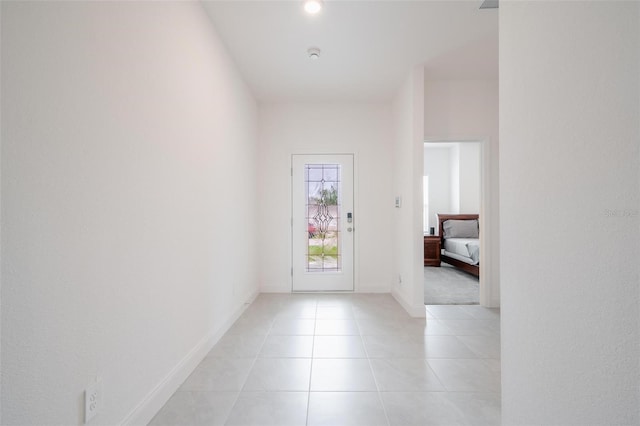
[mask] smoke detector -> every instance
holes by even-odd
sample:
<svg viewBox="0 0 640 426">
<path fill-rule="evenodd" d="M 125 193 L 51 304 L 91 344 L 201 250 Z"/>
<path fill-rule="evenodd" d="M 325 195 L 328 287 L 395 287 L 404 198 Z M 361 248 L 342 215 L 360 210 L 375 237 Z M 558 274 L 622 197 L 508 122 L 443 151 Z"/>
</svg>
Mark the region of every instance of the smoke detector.
<svg viewBox="0 0 640 426">
<path fill-rule="evenodd" d="M 321 52 L 319 48 L 315 47 L 312 47 L 307 50 L 308 55 L 310 59 L 315 60 L 319 59 L 320 55 Z"/>
</svg>

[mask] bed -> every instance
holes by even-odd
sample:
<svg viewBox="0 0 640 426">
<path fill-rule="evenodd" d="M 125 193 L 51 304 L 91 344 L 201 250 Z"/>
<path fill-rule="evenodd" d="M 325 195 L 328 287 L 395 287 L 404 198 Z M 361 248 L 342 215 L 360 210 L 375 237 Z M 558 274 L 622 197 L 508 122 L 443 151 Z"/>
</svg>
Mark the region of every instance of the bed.
<svg viewBox="0 0 640 426">
<path fill-rule="evenodd" d="M 441 261 L 456 267 L 477 277 L 479 276 L 480 255 L 478 214 L 437 214 L 438 222 L 438 234 L 441 240 L 442 253 L 441 254 Z"/>
</svg>

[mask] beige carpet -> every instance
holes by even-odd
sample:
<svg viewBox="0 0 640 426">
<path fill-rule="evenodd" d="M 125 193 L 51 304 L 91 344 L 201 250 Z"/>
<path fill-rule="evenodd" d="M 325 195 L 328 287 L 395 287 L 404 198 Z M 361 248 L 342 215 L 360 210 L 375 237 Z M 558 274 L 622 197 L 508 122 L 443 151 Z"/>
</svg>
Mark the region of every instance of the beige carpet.
<svg viewBox="0 0 640 426">
<path fill-rule="evenodd" d="M 424 304 L 429 305 L 479 304 L 479 283 L 478 279 L 472 275 L 444 263 L 443 262 L 441 267 L 424 267 Z"/>
</svg>

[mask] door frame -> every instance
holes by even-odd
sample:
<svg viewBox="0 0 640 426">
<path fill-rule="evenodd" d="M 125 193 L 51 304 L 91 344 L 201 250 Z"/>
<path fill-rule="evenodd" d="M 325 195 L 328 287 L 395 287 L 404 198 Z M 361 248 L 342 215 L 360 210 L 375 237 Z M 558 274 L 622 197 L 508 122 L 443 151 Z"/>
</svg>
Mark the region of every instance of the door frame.
<svg viewBox="0 0 640 426">
<path fill-rule="evenodd" d="M 357 231 L 358 218 L 356 215 L 359 210 L 358 187 L 358 156 L 356 152 L 292 152 L 289 157 L 289 164 L 290 170 L 289 185 L 290 203 L 289 207 L 290 217 L 289 235 L 290 273 L 289 280 L 291 293 L 355 293 L 359 291 L 359 259 L 357 255 L 359 246 L 359 234 Z M 294 207 L 293 194 L 293 160 L 294 156 L 304 156 L 338 156 L 349 155 L 353 158 L 352 171 L 353 175 L 352 179 L 353 191 L 353 210 L 355 219 L 355 223 L 353 235 L 353 286 L 352 290 L 343 290 L 325 291 L 321 290 L 315 291 L 294 291 L 293 286 L 293 268 L 294 264 L 293 241 L 293 211 Z"/>
<path fill-rule="evenodd" d="M 480 155 L 480 178 L 481 182 L 480 189 L 481 194 L 480 198 L 479 225 L 481 230 L 486 229 L 486 215 L 487 211 L 491 211 L 491 204 L 490 184 L 489 180 L 491 171 L 490 155 L 491 145 L 486 138 L 432 138 L 425 139 L 423 145 L 427 145 L 431 143 L 479 143 L 481 152 Z M 480 239 L 480 251 L 485 267 L 480 266 L 479 287 L 479 301 L 481 306 L 491 306 L 492 294 L 492 289 L 489 283 L 493 282 L 492 278 L 493 274 L 491 267 L 492 256 L 490 248 L 492 238 L 487 236 L 486 231 Z M 424 162 L 421 174 L 424 175 Z M 422 178 L 419 184 L 422 189 Z M 499 212 L 491 212 L 491 214 L 499 214 Z"/>
</svg>

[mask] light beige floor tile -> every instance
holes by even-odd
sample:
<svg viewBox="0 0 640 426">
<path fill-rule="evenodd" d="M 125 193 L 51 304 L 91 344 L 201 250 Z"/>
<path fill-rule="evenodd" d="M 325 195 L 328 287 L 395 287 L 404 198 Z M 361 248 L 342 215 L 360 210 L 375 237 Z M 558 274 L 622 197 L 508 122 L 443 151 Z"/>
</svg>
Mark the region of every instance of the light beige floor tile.
<svg viewBox="0 0 640 426">
<path fill-rule="evenodd" d="M 427 322 L 427 318 L 410 318 L 402 321 L 398 321 L 398 323 L 400 330 L 398 334 L 410 336 L 420 336 L 426 334 Z M 428 322 L 431 323 L 432 319 Z"/>
<path fill-rule="evenodd" d="M 194 371 L 180 387 L 180 391 L 240 391 L 247 377 L 255 359 L 251 358 L 205 358 Z"/>
<path fill-rule="evenodd" d="M 315 336 L 313 346 L 313 358 L 366 358 L 367 356 L 360 336 Z"/>
<path fill-rule="evenodd" d="M 454 335 L 453 331 L 448 327 L 446 325 L 443 321 L 433 318 L 428 320 L 424 332 L 425 335 Z"/>
<path fill-rule="evenodd" d="M 240 318 L 249 318 L 268 317 L 272 319 L 275 317 L 281 308 L 280 304 L 274 304 L 266 303 L 260 304 L 255 302 L 247 306 L 241 313 Z"/>
<path fill-rule="evenodd" d="M 312 368 L 311 391 L 377 391 L 377 387 L 371 369 L 368 359 L 314 359 Z"/>
<path fill-rule="evenodd" d="M 498 374 L 492 370 L 491 366 L 484 360 L 480 359 L 429 359 L 427 362 L 446 389 L 451 392 L 481 392 L 500 393 L 500 378 Z"/>
<path fill-rule="evenodd" d="M 454 335 L 459 336 L 469 335 L 486 336 L 500 336 L 500 326 L 498 320 L 481 320 L 477 319 L 469 320 L 461 320 L 443 319 L 439 322 L 450 329 Z"/>
<path fill-rule="evenodd" d="M 398 320 L 402 320 L 410 317 L 402 307 L 398 306 L 393 307 L 379 306 L 353 306 L 353 316 L 358 319 L 375 319 Z"/>
<path fill-rule="evenodd" d="M 309 391 L 309 378 L 311 375 L 311 358 L 258 358 L 252 368 L 242 390 L 247 391 Z"/>
<path fill-rule="evenodd" d="M 268 335 L 259 354 L 259 357 L 264 358 L 312 358 L 313 336 L 286 336 Z"/>
<path fill-rule="evenodd" d="M 357 321 L 361 335 L 388 335 L 397 336 L 405 333 L 405 329 L 403 326 L 403 322 L 398 320 L 392 320 L 376 318 L 359 318 Z"/>
<path fill-rule="evenodd" d="M 315 302 L 313 303 L 294 303 L 287 306 L 280 310 L 276 318 L 290 318 L 311 319 L 315 319 L 316 315 L 317 306 Z"/>
<path fill-rule="evenodd" d="M 273 321 L 273 317 L 263 316 L 252 316 L 248 317 L 242 316 L 237 320 L 227 332 L 226 335 L 254 335 L 265 336 L 271 328 Z"/>
<path fill-rule="evenodd" d="M 467 305 L 465 306 L 458 306 L 463 310 L 471 315 L 477 319 L 488 319 L 499 320 L 500 316 L 500 310 L 496 308 L 487 308 L 483 306 L 477 305 Z"/>
<path fill-rule="evenodd" d="M 369 358 L 424 358 L 425 354 L 424 349 L 423 342 L 416 339 L 411 339 L 403 335 L 363 335 L 362 338 Z M 419 336 L 423 340 L 424 336 Z"/>
<path fill-rule="evenodd" d="M 338 306 L 351 307 L 353 298 L 358 297 L 354 294 L 317 294 L 316 298 L 318 306 Z"/>
<path fill-rule="evenodd" d="M 363 336 L 367 353 L 370 358 L 477 358 L 478 356 L 454 336 L 408 336 L 404 335 L 396 336 L 377 336 Z"/>
<path fill-rule="evenodd" d="M 221 358 L 256 357 L 265 340 L 265 336 L 261 335 L 245 334 L 236 335 L 226 334 L 220 340 L 207 355 L 207 357 Z"/>
<path fill-rule="evenodd" d="M 459 340 L 468 347 L 480 358 L 500 359 L 501 355 L 500 338 L 497 336 L 458 336 Z"/>
<path fill-rule="evenodd" d="M 427 305 L 426 307 L 427 311 L 437 319 L 474 319 L 474 317 L 461 306 L 453 305 Z"/>
<path fill-rule="evenodd" d="M 314 335 L 315 329 L 315 319 L 303 319 L 280 317 L 274 321 L 273 325 L 268 334 L 277 335 Z"/>
<path fill-rule="evenodd" d="M 431 369 L 423 359 L 414 358 L 404 359 L 400 358 L 388 359 L 370 359 L 371 364 L 378 388 L 381 392 L 394 391 L 444 391 L 445 389 Z"/>
<path fill-rule="evenodd" d="M 317 319 L 315 326 L 315 335 L 358 335 L 360 334 L 358 326 L 355 320 L 351 319 L 335 319 L 331 320 L 325 319 Z"/>
<path fill-rule="evenodd" d="M 243 391 L 308 391 L 311 372 L 311 359 L 299 358 L 258 358 L 253 366 L 243 387 Z"/>
<path fill-rule="evenodd" d="M 317 308 L 316 319 L 353 319 L 354 315 L 351 306 L 345 305 L 319 305 Z"/>
<path fill-rule="evenodd" d="M 346 426 L 357 425 L 368 426 L 387 425 L 386 416 L 378 392 L 311 392 L 309 400 L 308 426 Z"/>
<path fill-rule="evenodd" d="M 477 355 L 461 342 L 460 342 L 456 336 L 425 336 L 423 348 L 424 348 L 425 358 L 477 358 Z"/>
<path fill-rule="evenodd" d="M 177 391 L 169 400 L 148 425 L 150 426 L 174 426 L 178 425 L 211 426 L 219 426 L 223 425 L 237 398 L 239 392 L 187 392 Z"/>
<path fill-rule="evenodd" d="M 413 336 L 403 335 L 394 336 L 390 335 L 362 335 L 367 353 L 370 358 L 476 358 L 479 356 L 472 351 L 455 336 L 423 335 L 417 335 Z"/>
<path fill-rule="evenodd" d="M 152 421 L 151 425 L 219 425 L 227 419 L 231 425 L 304 425 L 307 420 L 307 401 L 309 401 L 308 424 L 348 425 L 353 424 L 374 425 L 387 423 L 383 402 L 391 424 L 406 425 L 456 424 L 491 425 L 500 423 L 500 329 L 499 310 L 473 306 L 430 306 L 425 308 L 427 320 L 411 318 L 390 294 L 262 294 L 254 301 Z"/>
<path fill-rule="evenodd" d="M 447 426 L 464 425 L 464 413 L 451 401 L 446 396 L 448 392 L 382 392 L 381 397 L 388 416 L 390 425 L 395 426 Z"/>
<path fill-rule="evenodd" d="M 229 426 L 304 426 L 306 422 L 308 395 L 306 392 L 241 392 L 232 410 L 226 423 L 225 424 Z"/>
<path fill-rule="evenodd" d="M 501 425 L 501 401 L 500 394 L 496 393 L 478 393 L 456 392 L 448 392 L 446 396 L 462 413 L 465 421 L 465 425 L 481 426 L 494 425 Z"/>
<path fill-rule="evenodd" d="M 256 303 L 250 305 L 245 309 L 240 318 L 247 318 L 251 319 L 258 318 L 266 318 L 273 319 L 277 314 L 281 308 L 280 306 L 275 304 L 273 305 L 265 303 L 266 304 L 254 304 Z"/>
</svg>

